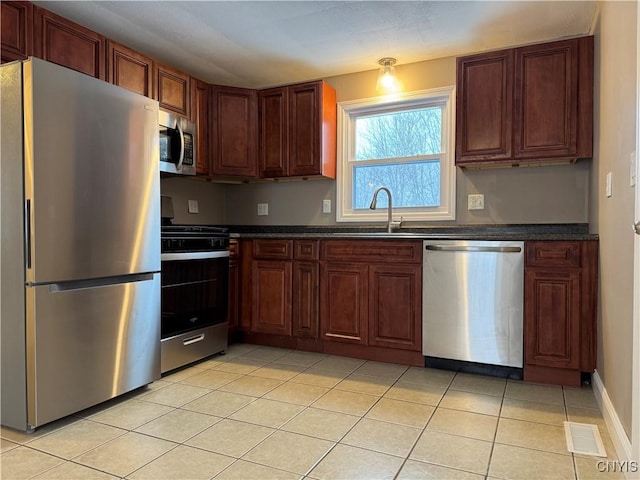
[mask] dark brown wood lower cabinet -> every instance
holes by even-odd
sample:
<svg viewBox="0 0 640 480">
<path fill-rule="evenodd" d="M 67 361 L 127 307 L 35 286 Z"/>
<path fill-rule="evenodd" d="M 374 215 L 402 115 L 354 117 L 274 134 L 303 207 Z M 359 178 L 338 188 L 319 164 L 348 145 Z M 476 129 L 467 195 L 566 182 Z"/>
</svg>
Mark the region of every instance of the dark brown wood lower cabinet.
<svg viewBox="0 0 640 480">
<path fill-rule="evenodd" d="M 292 319 L 293 335 L 297 337 L 317 339 L 319 334 L 318 330 L 319 300 L 319 294 L 318 290 L 319 280 L 319 265 L 317 261 L 294 261 L 293 266 L 293 304 Z"/>
<path fill-rule="evenodd" d="M 579 369 L 580 353 L 580 273 L 575 271 L 562 272 L 535 269 L 527 271 L 525 280 L 526 310 L 525 314 L 526 322 L 526 337 L 525 360 L 527 364 L 560 368 Z"/>
<path fill-rule="evenodd" d="M 291 336 L 292 331 L 291 312 L 292 290 L 292 261 L 253 261 L 253 296 L 252 331 L 259 333 L 275 334 Z"/>
<path fill-rule="evenodd" d="M 560 241 L 526 242 L 524 307 L 524 344 L 525 352 L 524 379 L 528 381 L 576 386 L 581 384 L 582 373 L 591 374 L 595 367 L 596 350 L 595 346 L 597 277 L 597 241 L 572 242 Z"/>
<path fill-rule="evenodd" d="M 362 344 L 366 345 L 368 341 L 368 265 L 364 263 L 343 263 L 321 262 L 320 289 L 321 321 L 321 335 L 324 340 Z"/>
<path fill-rule="evenodd" d="M 369 345 L 420 351 L 422 346 L 421 333 L 422 327 L 421 323 L 422 269 L 421 265 L 392 266 L 386 265 L 371 265 L 369 269 L 369 313 L 368 317 L 369 331 Z"/>
<path fill-rule="evenodd" d="M 240 329 L 240 292 L 241 288 L 240 281 L 240 241 L 233 239 L 229 243 L 229 311 L 228 315 L 229 323 L 229 341 L 234 342 L 237 331 Z"/>
<path fill-rule="evenodd" d="M 252 256 L 248 259 L 245 251 L 241 256 L 241 311 L 238 331 L 245 342 L 411 365 L 423 365 L 421 326 L 422 285 L 421 242 L 406 241 L 312 240 L 255 239 L 241 242 L 241 247 L 252 250 Z"/>
</svg>

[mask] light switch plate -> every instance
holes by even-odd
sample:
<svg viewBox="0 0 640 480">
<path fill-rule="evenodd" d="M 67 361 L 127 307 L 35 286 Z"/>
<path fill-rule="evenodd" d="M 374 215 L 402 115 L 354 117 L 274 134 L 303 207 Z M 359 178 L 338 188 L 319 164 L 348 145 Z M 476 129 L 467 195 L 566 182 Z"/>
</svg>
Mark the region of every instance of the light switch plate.
<svg viewBox="0 0 640 480">
<path fill-rule="evenodd" d="M 468 195 L 468 210 L 483 210 L 484 208 L 484 194 L 472 194 Z"/>
<path fill-rule="evenodd" d="M 195 214 L 199 213 L 199 208 L 198 201 L 196 200 L 188 200 L 188 213 Z"/>
<path fill-rule="evenodd" d="M 630 185 L 631 187 L 635 186 L 636 182 L 636 166 L 637 160 L 636 151 L 633 151 L 630 155 Z"/>
<path fill-rule="evenodd" d="M 612 195 L 612 172 L 608 172 L 606 176 L 605 185 L 605 193 L 606 197 L 611 197 Z"/>
<path fill-rule="evenodd" d="M 331 213 L 331 200 L 329 199 L 324 199 L 322 205 L 322 209 L 323 213 Z"/>
<path fill-rule="evenodd" d="M 260 216 L 267 216 L 268 214 L 268 203 L 258 203 L 257 206 L 257 215 Z"/>
</svg>

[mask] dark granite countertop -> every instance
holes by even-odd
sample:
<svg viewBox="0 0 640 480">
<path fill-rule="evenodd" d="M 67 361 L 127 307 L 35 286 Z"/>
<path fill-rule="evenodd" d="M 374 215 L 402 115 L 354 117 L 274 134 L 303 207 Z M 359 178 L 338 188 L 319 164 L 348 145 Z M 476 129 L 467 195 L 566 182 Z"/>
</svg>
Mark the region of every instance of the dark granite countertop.
<svg viewBox="0 0 640 480">
<path fill-rule="evenodd" d="M 598 240 L 598 235 L 589 233 L 588 224 L 510 224 L 440 225 L 416 226 L 410 225 L 392 233 L 387 233 L 385 227 L 379 225 L 335 225 L 319 226 L 286 225 L 278 226 L 235 225 L 226 225 L 231 234 L 232 238 L 315 238 L 326 239 L 351 238 L 374 239 L 444 239 L 491 240 Z"/>
</svg>

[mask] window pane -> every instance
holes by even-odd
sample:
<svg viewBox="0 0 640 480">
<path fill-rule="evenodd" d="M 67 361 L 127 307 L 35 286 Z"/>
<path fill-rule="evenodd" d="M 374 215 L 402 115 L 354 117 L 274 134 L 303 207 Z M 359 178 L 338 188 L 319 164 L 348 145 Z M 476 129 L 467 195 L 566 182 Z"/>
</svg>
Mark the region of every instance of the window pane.
<svg viewBox="0 0 640 480">
<path fill-rule="evenodd" d="M 442 152 L 442 109 L 438 107 L 425 108 L 366 116 L 356 117 L 355 161 L 362 160 L 409 157 L 419 155 L 432 155 Z"/>
<path fill-rule="evenodd" d="M 354 168 L 353 209 L 368 209 L 374 192 L 378 187 L 383 186 L 389 188 L 392 193 L 394 207 L 436 207 L 440 205 L 440 160 L 428 160 L 430 161 L 394 163 L 383 165 L 356 165 Z M 388 205 L 387 196 L 385 192 L 379 192 L 377 207 L 385 209 Z"/>
</svg>

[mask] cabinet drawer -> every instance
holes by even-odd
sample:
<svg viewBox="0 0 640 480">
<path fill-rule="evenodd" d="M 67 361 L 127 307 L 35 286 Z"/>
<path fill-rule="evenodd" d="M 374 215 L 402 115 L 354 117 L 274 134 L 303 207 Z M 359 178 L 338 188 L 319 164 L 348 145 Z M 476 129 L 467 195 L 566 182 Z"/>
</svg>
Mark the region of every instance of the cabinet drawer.
<svg viewBox="0 0 640 480">
<path fill-rule="evenodd" d="M 230 257 L 233 258 L 238 258 L 240 254 L 240 244 L 238 240 L 236 239 L 230 239 L 229 244 L 229 249 Z"/>
<path fill-rule="evenodd" d="M 542 242 L 526 242 L 525 250 L 525 262 L 527 267 L 567 268 L 568 267 L 577 268 L 581 267 L 581 242 L 544 241 Z"/>
<path fill-rule="evenodd" d="M 294 243 L 294 260 L 302 260 L 311 261 L 319 259 L 319 240 L 296 240 Z"/>
<path fill-rule="evenodd" d="M 321 258 L 325 260 L 346 262 L 387 263 L 420 263 L 422 260 L 422 241 L 362 240 L 329 240 L 321 242 Z"/>
<path fill-rule="evenodd" d="M 253 259 L 267 259 L 290 260 L 292 259 L 293 247 L 293 240 L 263 240 L 259 239 L 253 241 Z"/>
</svg>

